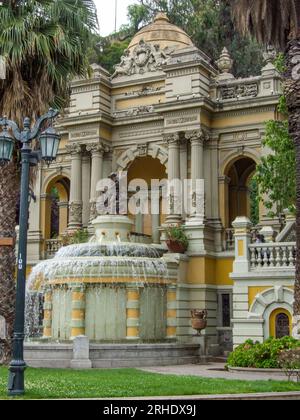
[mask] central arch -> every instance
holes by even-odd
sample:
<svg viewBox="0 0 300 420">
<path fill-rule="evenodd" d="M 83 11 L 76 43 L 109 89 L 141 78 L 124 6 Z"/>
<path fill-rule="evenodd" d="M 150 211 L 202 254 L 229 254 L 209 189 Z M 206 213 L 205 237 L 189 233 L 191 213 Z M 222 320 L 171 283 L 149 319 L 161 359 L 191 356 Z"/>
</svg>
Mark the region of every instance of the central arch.
<svg viewBox="0 0 300 420">
<path fill-rule="evenodd" d="M 134 180 L 141 180 L 145 182 L 145 186 L 148 190 L 148 204 L 149 214 L 144 214 L 130 215 L 133 219 L 135 223 L 135 232 L 152 237 L 153 242 L 160 242 L 160 237 L 158 229 L 164 222 L 165 218 L 161 210 L 161 200 L 160 203 L 160 215 L 151 215 L 151 181 L 155 179 L 160 181 L 167 178 L 166 168 L 158 158 L 154 158 L 150 156 L 145 156 L 143 157 L 138 157 L 130 163 L 127 169 L 128 186 Z"/>
</svg>

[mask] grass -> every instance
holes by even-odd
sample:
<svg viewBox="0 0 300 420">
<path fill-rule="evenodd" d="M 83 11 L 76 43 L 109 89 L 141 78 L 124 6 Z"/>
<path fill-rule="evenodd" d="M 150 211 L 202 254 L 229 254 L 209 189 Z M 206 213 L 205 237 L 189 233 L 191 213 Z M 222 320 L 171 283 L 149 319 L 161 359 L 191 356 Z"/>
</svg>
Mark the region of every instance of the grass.
<svg viewBox="0 0 300 420">
<path fill-rule="evenodd" d="M 109 398 L 159 396 L 199 395 L 220 394 L 255 393 L 300 391 L 300 384 L 286 382 L 268 381 L 244 381 L 217 379 L 208 379 L 199 377 L 164 375 L 149 373 L 133 369 L 90 370 L 86 371 L 35 369 L 26 369 L 26 392 L 25 399 L 62 399 L 85 398 Z M 8 372 L 6 368 L 0 366 L 0 400 L 7 399 L 7 382 Z"/>
</svg>

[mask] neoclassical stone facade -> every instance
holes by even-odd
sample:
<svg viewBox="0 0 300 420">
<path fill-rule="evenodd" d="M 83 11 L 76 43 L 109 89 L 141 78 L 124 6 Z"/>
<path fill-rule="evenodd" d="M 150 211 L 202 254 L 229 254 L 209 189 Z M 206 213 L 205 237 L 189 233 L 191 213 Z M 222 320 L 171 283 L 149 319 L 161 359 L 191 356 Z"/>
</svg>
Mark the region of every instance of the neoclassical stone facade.
<svg viewBox="0 0 300 420">
<path fill-rule="evenodd" d="M 57 123 L 63 137 L 57 162 L 49 167 L 40 165 L 35 187 L 37 202 L 30 205 L 29 262 L 31 266 L 43 258 L 50 258 L 60 245 L 59 237 L 67 230 L 72 232 L 83 227 L 91 230 L 91 221 L 96 217 L 97 182 L 114 171 L 128 171 L 128 179 L 143 178 L 150 187 L 150 179 L 205 179 L 205 206 L 201 214 L 139 215 L 134 218 L 136 232 L 140 241 L 159 243 L 163 238 L 163 225 L 170 223 L 182 223 L 185 227 L 190 243 L 187 255 L 174 257 L 178 265 L 178 280 L 176 329 L 171 332 L 180 342 L 192 342 L 196 340 L 190 322 L 190 310 L 198 308 L 209 310 L 208 326 L 204 336 L 211 351 L 220 347 L 227 350 L 232 342 L 233 319 L 237 297 L 233 296 L 234 288 L 240 289 L 231 276 L 235 257 L 232 223 L 239 216 L 250 217 L 250 182 L 257 163 L 267 151 L 262 144 L 266 121 L 278 118 L 277 108 L 282 82 L 272 62 L 272 54 L 267 55 L 267 61 L 259 76 L 238 80 L 231 73 L 233 63 L 226 49 L 221 52 L 219 61 L 215 63 L 205 54 L 194 46 L 187 34 L 170 23 L 165 15 L 159 14 L 151 24 L 136 35 L 112 76 L 99 65 L 94 65 L 91 79 L 77 79 L 72 82 L 70 105 Z M 278 223 L 268 219 L 265 208 L 260 207 L 260 224 L 278 228 Z M 242 300 L 244 311 L 249 312 L 256 304 L 244 297 Z M 54 206 L 59 215 L 59 225 L 54 225 Z M 290 295 L 286 289 L 281 289 L 285 300 L 290 303 Z M 249 279 L 242 286 L 248 293 Z M 247 314 L 241 313 L 236 316 L 247 318 Z M 291 287 L 290 276 L 287 285 Z"/>
</svg>

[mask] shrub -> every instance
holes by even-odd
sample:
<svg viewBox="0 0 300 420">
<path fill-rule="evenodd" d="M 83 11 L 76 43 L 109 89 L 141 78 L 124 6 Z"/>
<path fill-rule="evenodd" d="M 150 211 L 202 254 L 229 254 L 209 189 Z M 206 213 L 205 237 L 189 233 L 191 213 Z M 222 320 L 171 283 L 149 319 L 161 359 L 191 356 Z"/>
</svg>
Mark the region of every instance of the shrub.
<svg viewBox="0 0 300 420">
<path fill-rule="evenodd" d="M 281 368 L 280 357 L 281 352 L 298 348 L 300 349 L 300 342 L 291 337 L 285 337 L 281 339 L 277 339 L 271 338 L 263 343 L 253 342 L 252 340 L 248 340 L 243 344 L 236 348 L 234 352 L 230 354 L 228 361 L 228 365 L 232 367 L 259 368 Z"/>
<path fill-rule="evenodd" d="M 166 231 L 167 238 L 170 240 L 178 242 L 183 245 L 187 250 L 189 242 L 187 235 L 186 235 L 183 227 L 179 225 L 175 225 L 177 226 L 170 226 Z"/>
<path fill-rule="evenodd" d="M 299 381 L 300 383 L 300 347 L 298 348 L 289 350 L 285 350 L 280 353 L 279 358 L 278 357 L 280 366 L 291 381 L 292 377 L 296 377 L 298 383 Z"/>
<path fill-rule="evenodd" d="M 88 242 L 89 236 L 88 230 L 86 229 L 80 229 L 73 233 L 68 233 L 63 236 L 62 239 L 63 246 L 66 246 L 75 244 L 79 244 Z"/>
</svg>

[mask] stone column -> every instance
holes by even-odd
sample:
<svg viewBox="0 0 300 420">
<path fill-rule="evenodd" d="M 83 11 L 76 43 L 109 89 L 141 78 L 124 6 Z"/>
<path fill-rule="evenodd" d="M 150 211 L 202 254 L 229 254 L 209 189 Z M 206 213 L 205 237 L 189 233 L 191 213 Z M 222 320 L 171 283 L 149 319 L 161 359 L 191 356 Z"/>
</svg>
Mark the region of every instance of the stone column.
<svg viewBox="0 0 300 420">
<path fill-rule="evenodd" d="M 234 273 L 248 273 L 250 270 L 250 263 L 249 246 L 251 243 L 251 230 L 252 224 L 250 220 L 246 217 L 239 217 L 233 222 L 233 226 L 235 230 L 235 259 L 233 269 Z"/>
<path fill-rule="evenodd" d="M 102 179 L 103 175 L 103 163 L 104 149 L 102 143 L 94 143 L 87 146 L 87 150 L 91 153 L 91 174 L 90 197 L 90 222 L 94 220 L 97 216 L 96 204 L 97 198 L 97 183 Z"/>
<path fill-rule="evenodd" d="M 127 291 L 127 340 L 138 340 L 140 337 L 140 292 L 138 287 L 131 285 L 133 286 L 128 286 Z"/>
<path fill-rule="evenodd" d="M 152 217 L 152 239 L 154 244 L 160 244 L 160 229 L 159 231 L 160 225 L 160 214 L 153 214 Z"/>
<path fill-rule="evenodd" d="M 67 202 L 60 202 L 58 203 L 59 209 L 59 234 L 62 235 L 64 234 L 67 229 L 68 225 L 68 215 L 69 203 Z"/>
<path fill-rule="evenodd" d="M 167 291 L 167 339 L 172 339 L 176 338 L 177 332 L 177 290 L 175 285 L 169 285 Z"/>
<path fill-rule="evenodd" d="M 90 195 L 91 173 L 91 163 L 89 154 L 85 153 L 82 157 L 82 193 L 83 209 L 82 218 L 83 228 L 87 228 L 89 223 L 90 217 Z"/>
<path fill-rule="evenodd" d="M 220 215 L 222 222 L 224 228 L 230 228 L 232 227 L 228 225 L 229 223 L 229 190 L 230 178 L 226 176 L 221 176 L 223 177 L 219 177 L 219 186 L 220 208 Z"/>
<path fill-rule="evenodd" d="M 83 207 L 82 198 L 82 166 L 81 145 L 77 144 L 72 144 L 66 146 L 67 151 L 71 154 L 71 182 L 70 201 L 69 206 L 70 210 L 69 217 L 69 225 L 68 227 L 69 231 L 75 231 L 82 228 L 82 205 Z"/>
<path fill-rule="evenodd" d="M 53 306 L 52 302 L 53 296 L 51 287 L 45 290 L 44 301 L 44 310 L 43 331 L 43 338 L 48 339 L 52 337 L 52 312 Z"/>
<path fill-rule="evenodd" d="M 143 232 L 143 222 L 144 222 L 143 218 L 143 214 L 139 213 L 136 214 L 135 223 L 135 229 L 136 233 L 138 233 L 142 234 Z"/>
<path fill-rule="evenodd" d="M 175 180 L 180 180 L 180 137 L 178 133 L 170 134 L 165 136 L 165 140 L 167 141 L 168 145 L 168 178 L 169 182 L 173 182 Z M 168 215 L 166 220 L 167 224 L 176 224 L 181 223 L 182 219 L 182 214 L 178 214 L 178 211 L 176 211 L 177 203 L 180 199 L 182 202 L 182 191 L 176 191 L 176 188 L 174 188 L 174 192 L 172 189 L 169 193 L 170 207 L 170 214 Z"/>
<path fill-rule="evenodd" d="M 204 154 L 204 149 L 205 135 L 202 130 L 198 130 L 186 133 L 186 137 L 191 143 L 191 170 L 192 192 L 192 198 L 193 206 L 197 205 L 196 185 L 196 181 L 204 179 L 204 162 L 203 158 Z M 189 216 L 190 221 L 203 224 L 205 215 L 205 209 L 203 208 L 201 211 Z M 204 206 L 204 201 L 202 205 Z"/>
<path fill-rule="evenodd" d="M 79 285 L 72 286 L 72 311 L 71 334 L 71 340 L 79 336 L 85 336 L 85 315 L 86 297 L 84 287 Z"/>
</svg>

